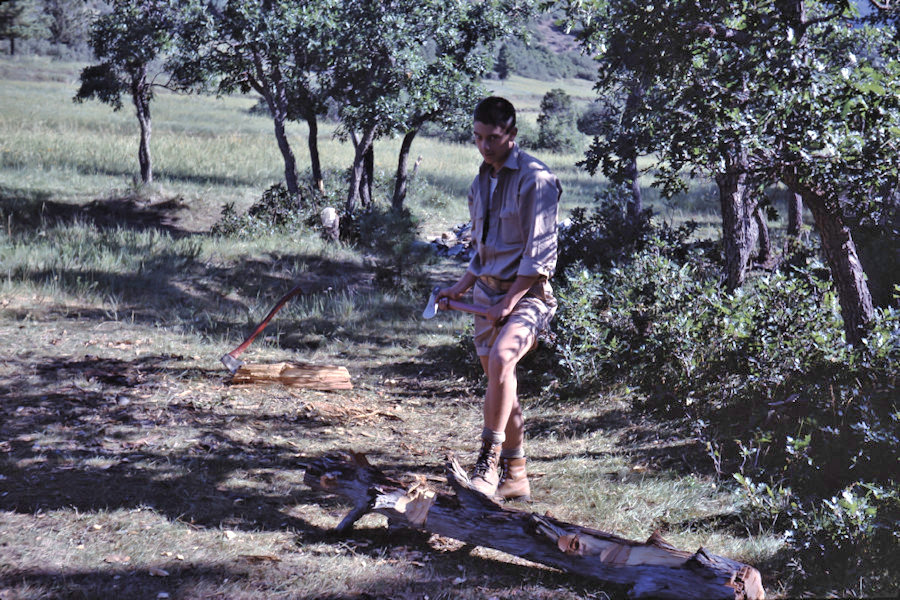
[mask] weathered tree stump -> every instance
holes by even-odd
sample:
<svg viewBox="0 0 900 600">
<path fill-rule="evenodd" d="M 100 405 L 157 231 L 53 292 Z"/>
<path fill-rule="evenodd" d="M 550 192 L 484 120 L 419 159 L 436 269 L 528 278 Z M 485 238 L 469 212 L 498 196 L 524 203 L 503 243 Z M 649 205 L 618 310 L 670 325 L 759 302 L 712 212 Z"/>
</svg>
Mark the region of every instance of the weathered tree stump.
<svg viewBox="0 0 900 600">
<path fill-rule="evenodd" d="M 246 385 L 279 383 L 291 387 L 299 387 L 326 391 L 331 390 L 352 389 L 349 372 L 344 366 L 319 365 L 281 362 L 272 364 L 242 364 L 234 374 L 231 381 L 232 385 Z"/>
<path fill-rule="evenodd" d="M 723 557 L 712 555 L 702 548 L 693 553 L 676 549 L 655 533 L 645 542 L 628 540 L 609 533 L 559 521 L 551 517 L 504 507 L 470 488 L 468 478 L 455 460 L 447 461 L 448 479 L 456 494 L 432 490 L 423 480 L 408 488 L 369 464 L 363 454 L 325 456 L 307 465 L 304 482 L 314 489 L 347 497 L 355 506 L 336 528 L 340 533 L 348 530 L 367 512 L 381 513 L 394 523 L 456 539 L 474 545 L 488 547 L 569 572 L 606 582 L 628 586 L 630 596 L 637 598 L 718 599 L 754 600 L 766 598 L 759 572 L 751 566 Z"/>
</svg>

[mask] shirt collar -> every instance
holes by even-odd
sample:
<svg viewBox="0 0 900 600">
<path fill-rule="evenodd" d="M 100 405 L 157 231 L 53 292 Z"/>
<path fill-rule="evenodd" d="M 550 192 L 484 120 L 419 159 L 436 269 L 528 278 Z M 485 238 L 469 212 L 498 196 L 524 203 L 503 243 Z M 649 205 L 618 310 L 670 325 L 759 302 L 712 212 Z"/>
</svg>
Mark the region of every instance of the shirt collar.
<svg viewBox="0 0 900 600">
<path fill-rule="evenodd" d="M 515 143 L 501 169 L 501 171 L 504 169 L 518 170 L 518 162 L 519 148 L 517 143 Z M 478 172 L 481 174 L 487 173 L 491 168 L 489 164 L 483 161 Z"/>
</svg>

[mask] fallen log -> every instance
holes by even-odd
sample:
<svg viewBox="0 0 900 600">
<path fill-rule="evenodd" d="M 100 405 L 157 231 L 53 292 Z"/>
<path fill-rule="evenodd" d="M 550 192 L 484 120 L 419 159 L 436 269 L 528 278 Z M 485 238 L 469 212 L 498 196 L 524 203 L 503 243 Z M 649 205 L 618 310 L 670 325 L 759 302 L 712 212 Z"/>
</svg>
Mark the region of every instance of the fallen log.
<svg viewBox="0 0 900 600">
<path fill-rule="evenodd" d="M 234 374 L 231 381 L 232 385 L 246 385 L 279 383 L 291 387 L 299 387 L 326 391 L 333 390 L 352 389 L 349 372 L 344 366 L 319 365 L 281 362 L 272 364 L 242 364 Z"/>
<path fill-rule="evenodd" d="M 723 557 L 710 554 L 702 547 L 693 553 L 676 549 L 655 532 L 646 542 L 628 540 L 609 533 L 563 522 L 551 517 L 504 507 L 470 488 L 468 477 L 455 460 L 447 461 L 448 481 L 456 494 L 430 489 L 422 479 L 411 487 L 405 486 L 369 464 L 363 454 L 324 456 L 307 465 L 304 482 L 314 489 L 347 497 L 355 506 L 335 529 L 339 532 L 346 532 L 365 514 L 373 512 L 387 516 L 390 522 L 456 539 L 471 544 L 495 549 L 568 572 L 627 587 L 629 596 L 636 598 L 711 599 L 760 600 L 766 598 L 759 572 L 751 566 Z"/>
</svg>

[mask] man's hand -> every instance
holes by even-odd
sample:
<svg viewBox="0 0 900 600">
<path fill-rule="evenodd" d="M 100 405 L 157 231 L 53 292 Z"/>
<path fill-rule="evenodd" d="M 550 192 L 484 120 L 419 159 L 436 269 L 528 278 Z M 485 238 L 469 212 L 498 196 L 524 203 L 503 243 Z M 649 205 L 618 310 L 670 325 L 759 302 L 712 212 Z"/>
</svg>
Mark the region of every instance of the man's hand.
<svg viewBox="0 0 900 600">
<path fill-rule="evenodd" d="M 443 298 L 458 300 L 474 285 L 476 278 L 470 272 L 466 271 L 462 277 L 453 286 L 442 288 L 438 291 L 437 300 L 439 301 Z"/>
<path fill-rule="evenodd" d="M 513 311 L 518 302 L 526 295 L 531 288 L 540 278 L 536 276 L 523 276 L 519 275 L 516 279 L 504 297 L 498 302 L 489 308 L 486 317 L 495 327 L 499 327 L 505 324 L 508 317 Z"/>
<path fill-rule="evenodd" d="M 507 297 L 504 297 L 504 299 L 489 308 L 485 316 L 486 319 L 496 327 L 502 326 L 510 314 L 512 313 L 514 306 L 507 306 Z"/>
</svg>

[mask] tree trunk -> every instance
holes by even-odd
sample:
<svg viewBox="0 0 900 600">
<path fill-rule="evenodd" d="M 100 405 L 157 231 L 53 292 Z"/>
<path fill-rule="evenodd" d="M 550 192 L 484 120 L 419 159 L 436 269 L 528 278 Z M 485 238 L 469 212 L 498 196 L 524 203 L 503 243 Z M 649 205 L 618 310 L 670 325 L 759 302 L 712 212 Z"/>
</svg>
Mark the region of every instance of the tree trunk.
<svg viewBox="0 0 900 600">
<path fill-rule="evenodd" d="M 310 158 L 313 184 L 320 193 L 324 193 L 324 184 L 317 142 L 318 128 L 316 115 L 314 111 L 307 111 L 304 117 L 308 127 L 308 146 L 310 154 Z"/>
<path fill-rule="evenodd" d="M 726 269 L 726 284 L 728 289 L 733 291 L 741 286 L 744 280 L 748 263 L 755 247 L 758 231 L 754 215 L 757 203 L 749 196 L 747 160 L 743 151 L 738 151 L 726 165 L 726 171 L 717 175 L 715 179 L 718 186 L 723 224 L 723 241 Z"/>
<path fill-rule="evenodd" d="M 409 489 L 370 465 L 363 455 L 357 454 L 351 459 L 346 456 L 325 456 L 307 465 L 303 482 L 315 489 L 348 497 L 355 506 L 336 528 L 339 533 L 347 532 L 365 513 L 374 512 L 387 516 L 390 523 L 427 531 L 475 545 L 488 547 L 572 573 L 627 587 L 629 596 L 636 598 L 719 599 L 763 599 L 765 595 L 759 572 L 754 568 L 730 559 L 709 554 L 703 547 L 694 553 L 679 550 L 666 543 L 656 532 L 645 542 L 628 540 L 609 533 L 559 521 L 550 516 L 505 508 L 472 489 L 468 478 L 455 461 L 448 464 L 448 480 L 456 495 L 430 489 L 422 478 Z"/>
<path fill-rule="evenodd" d="M 288 140 L 285 129 L 288 111 L 288 103 L 286 90 L 277 64 L 273 66 L 271 75 L 267 76 L 266 70 L 263 65 L 263 61 L 258 51 L 253 51 L 253 60 L 257 78 L 251 82 L 252 87 L 263 96 L 266 101 L 273 119 L 276 140 L 284 162 L 285 184 L 290 194 L 299 201 L 300 193 L 296 167 L 296 160 Z M 265 85 L 268 81 L 272 85 Z"/>
<path fill-rule="evenodd" d="M 393 210 L 398 211 L 402 209 L 407 192 L 408 174 L 407 165 L 412 143 L 417 133 L 416 129 L 410 131 L 405 135 L 401 145 L 395 183 L 395 187 L 392 202 L 392 206 Z"/>
<path fill-rule="evenodd" d="M 627 206 L 627 221 L 633 225 L 635 225 L 639 222 L 640 216 L 643 211 L 642 192 L 640 185 L 636 154 L 630 159 L 628 176 L 630 181 L 631 195 L 631 200 Z"/>
<path fill-rule="evenodd" d="M 856 347 L 861 346 L 863 339 L 868 332 L 874 319 L 874 307 L 863 269 L 849 227 L 846 223 L 837 201 L 802 183 L 795 176 L 789 176 L 785 182 L 794 193 L 799 193 L 812 214 L 839 299 L 847 341 Z"/>
<path fill-rule="evenodd" d="M 285 104 L 280 103 L 276 98 L 267 98 L 273 116 L 275 136 L 284 161 L 284 171 L 286 186 L 290 194 L 295 198 L 299 198 L 299 183 L 296 170 L 296 161 L 288 140 L 285 128 L 286 113 Z"/>
<path fill-rule="evenodd" d="M 13 36 L 8 37 L 10 44 L 10 56 L 15 56 L 15 37 Z"/>
<path fill-rule="evenodd" d="M 375 128 L 371 127 L 363 131 L 362 138 L 357 138 L 355 133 L 351 136 L 355 147 L 355 154 L 352 167 L 346 206 L 344 211 L 348 214 L 353 214 L 361 201 L 361 188 L 364 177 L 365 165 L 365 156 L 369 148 L 372 144 L 374 140 Z"/>
<path fill-rule="evenodd" d="M 756 259 L 757 262 L 764 265 L 768 263 L 772 257 L 771 239 L 766 217 L 765 210 L 761 207 L 757 207 L 754 213 L 754 217 L 758 233 L 758 253 Z"/>
<path fill-rule="evenodd" d="M 636 141 L 632 135 L 628 139 L 626 147 L 621 155 L 627 158 L 628 163 L 626 176 L 630 182 L 631 194 L 631 200 L 627 207 L 627 219 L 630 224 L 636 225 L 643 210 L 642 193 L 639 181 L 639 173 L 637 165 L 637 154 Z M 632 84 L 626 101 L 623 113 L 623 126 L 630 129 L 633 125 L 634 116 L 639 107 L 644 94 L 644 83 L 640 80 L 636 79 Z"/>
<path fill-rule="evenodd" d="M 802 212 L 803 204 L 801 194 L 791 192 L 787 205 L 788 220 L 787 227 L 787 236 L 794 238 L 799 238 L 802 226 Z"/>
<path fill-rule="evenodd" d="M 152 164 L 150 146 L 152 127 L 146 77 L 146 67 L 141 67 L 132 73 L 131 84 L 131 94 L 140 126 L 139 155 L 139 163 L 142 183 L 146 185 L 152 183 Z"/>
<path fill-rule="evenodd" d="M 366 210 L 372 207 L 372 195 L 374 180 L 374 145 L 370 144 L 364 155 L 364 166 L 363 179 L 360 190 L 362 205 Z"/>
</svg>

